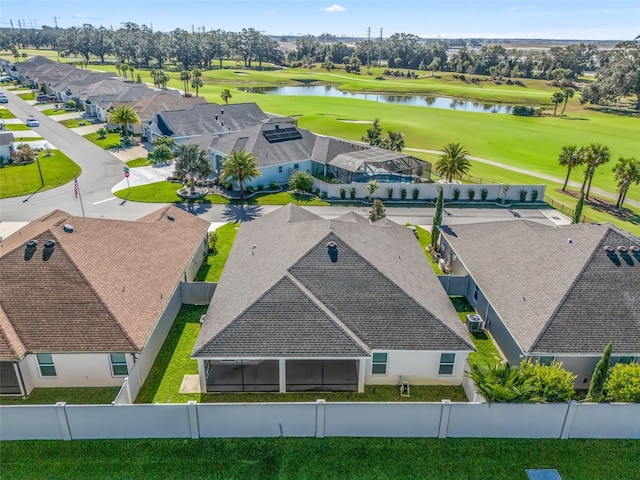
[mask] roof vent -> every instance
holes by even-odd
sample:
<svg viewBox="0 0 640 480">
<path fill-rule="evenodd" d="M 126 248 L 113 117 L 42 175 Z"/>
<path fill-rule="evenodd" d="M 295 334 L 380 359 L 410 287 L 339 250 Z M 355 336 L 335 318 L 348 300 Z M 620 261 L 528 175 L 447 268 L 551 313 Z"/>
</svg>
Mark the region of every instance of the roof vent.
<svg viewBox="0 0 640 480">
<path fill-rule="evenodd" d="M 33 240 L 28 241 L 25 246 L 25 250 L 24 257 L 25 261 L 29 261 L 33 256 L 36 250 L 38 244 L 37 240 L 33 239 Z"/>
<path fill-rule="evenodd" d="M 338 259 L 338 251 L 337 244 L 332 241 L 327 243 L 328 254 L 330 258 L 331 262 L 336 263 Z"/>
<path fill-rule="evenodd" d="M 172 214 L 168 214 L 170 215 L 167 215 L 168 220 L 173 221 L 175 220 L 175 216 Z"/>
<path fill-rule="evenodd" d="M 43 257 L 43 261 L 47 261 L 52 255 L 53 254 L 56 243 L 54 240 L 49 240 L 44 243 Z"/>
<path fill-rule="evenodd" d="M 635 253 L 640 252 L 640 247 L 635 245 L 633 245 L 629 247 L 629 249 L 630 251 Z"/>
<path fill-rule="evenodd" d="M 74 232 L 74 228 L 73 225 L 69 224 L 65 224 L 63 227 L 64 232 L 68 233 L 72 233 Z"/>
<path fill-rule="evenodd" d="M 627 247 L 621 245 L 617 247 L 617 251 L 621 253 L 626 253 L 628 251 Z"/>
<path fill-rule="evenodd" d="M 603 248 L 604 251 L 609 254 L 614 252 L 614 248 L 613 247 L 609 245 L 605 245 Z"/>
<path fill-rule="evenodd" d="M 29 249 L 34 249 L 37 247 L 38 243 L 38 241 L 34 239 L 32 239 L 26 243 L 26 248 Z"/>
<path fill-rule="evenodd" d="M 50 249 L 55 247 L 56 243 L 54 240 L 49 240 L 44 243 L 44 248 L 46 249 Z"/>
<path fill-rule="evenodd" d="M 224 115 L 224 109 L 221 109 L 221 115 Z"/>
<path fill-rule="evenodd" d="M 276 123 L 275 125 L 275 129 L 278 130 L 279 130 L 280 126 L 279 128 L 279 124 Z"/>
<path fill-rule="evenodd" d="M 214 115 L 216 122 L 218 119 L 218 115 L 216 114 Z"/>
</svg>

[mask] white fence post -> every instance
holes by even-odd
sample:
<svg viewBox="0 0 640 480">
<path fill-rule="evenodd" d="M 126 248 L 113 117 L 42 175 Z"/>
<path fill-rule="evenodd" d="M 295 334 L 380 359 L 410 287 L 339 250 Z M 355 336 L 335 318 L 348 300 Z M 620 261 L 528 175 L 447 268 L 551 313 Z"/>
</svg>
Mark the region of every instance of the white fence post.
<svg viewBox="0 0 640 480">
<path fill-rule="evenodd" d="M 578 406 L 578 404 L 575 400 L 571 400 L 568 404 L 568 408 L 566 413 L 564 422 L 562 428 L 560 438 L 563 439 L 569 439 L 574 420 Z"/>
<path fill-rule="evenodd" d="M 200 437 L 198 418 L 197 407 L 197 401 L 188 401 L 187 404 L 188 420 L 189 418 L 190 435 L 192 439 L 199 439 Z"/>
<path fill-rule="evenodd" d="M 316 399 L 316 438 L 325 438 L 325 415 L 326 401 L 323 399 Z"/>
<path fill-rule="evenodd" d="M 438 434 L 438 438 L 447 438 L 447 433 L 448 427 L 451 408 L 451 401 L 447 399 L 442 399 L 442 407 Z"/>
<path fill-rule="evenodd" d="M 62 434 L 63 440 L 67 441 L 72 440 L 72 438 L 65 409 L 66 405 L 66 402 L 57 402 L 55 405 L 56 409 L 56 413 L 60 428 Z"/>
</svg>

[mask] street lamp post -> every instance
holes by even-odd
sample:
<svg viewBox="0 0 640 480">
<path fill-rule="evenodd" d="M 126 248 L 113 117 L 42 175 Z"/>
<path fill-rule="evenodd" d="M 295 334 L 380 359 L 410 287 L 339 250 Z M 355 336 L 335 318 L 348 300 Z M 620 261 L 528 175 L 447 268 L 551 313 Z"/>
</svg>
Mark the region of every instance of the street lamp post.
<svg viewBox="0 0 640 480">
<path fill-rule="evenodd" d="M 44 187 L 44 182 L 40 164 L 39 161 L 39 152 L 36 152 L 35 155 L 37 165 L 41 182 L 41 186 Z"/>
</svg>

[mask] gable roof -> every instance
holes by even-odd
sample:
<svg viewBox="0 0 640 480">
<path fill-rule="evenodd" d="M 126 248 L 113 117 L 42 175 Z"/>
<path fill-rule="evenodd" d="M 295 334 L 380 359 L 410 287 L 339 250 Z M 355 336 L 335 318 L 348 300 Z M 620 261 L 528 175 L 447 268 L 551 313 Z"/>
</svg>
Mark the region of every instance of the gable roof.
<svg viewBox="0 0 640 480">
<path fill-rule="evenodd" d="M 186 266 L 202 243 L 209 223 L 175 207 L 166 207 L 136 221 L 124 221 L 76 217 L 58 210 L 30 223 L 0 243 L 0 269 L 7 286 L 0 300 L 0 308 L 7 322 L 0 317 L 0 357 L 15 354 L 13 360 L 28 352 L 79 352 L 96 351 L 129 352 L 142 350 L 161 315 L 183 276 Z M 27 255 L 26 242 L 36 239 L 38 244 L 32 256 Z M 49 257 L 45 256 L 44 243 L 49 240 L 56 242 Z M 74 225 L 73 233 L 64 232 L 64 224 Z"/>
<path fill-rule="evenodd" d="M 249 325 L 249 312 L 261 307 L 266 297 L 271 305 L 279 303 L 281 315 L 270 316 L 268 324 L 258 323 L 265 348 L 251 350 L 254 356 L 285 356 L 302 354 L 297 345 L 301 338 L 311 342 L 307 356 L 364 356 L 372 349 L 445 350 L 474 350 L 467 333 L 411 231 L 400 226 L 376 227 L 352 218 L 325 220 L 297 206 L 289 205 L 274 212 L 242 225 L 209 308 L 193 351 L 193 357 L 246 357 L 243 337 L 232 336 L 237 322 L 245 328 Z M 332 348 L 294 334 L 314 325 L 305 325 L 305 315 L 294 315 L 296 324 L 292 327 L 289 311 L 296 312 L 313 305 L 323 313 L 323 322 L 332 321 L 336 326 L 332 333 L 342 339 L 345 334 L 352 340 L 346 343 L 336 342 Z M 337 263 L 332 262 L 327 253 L 328 241 L 336 242 L 339 254 Z M 322 339 L 332 338 L 323 334 Z"/>
<path fill-rule="evenodd" d="M 640 246 L 638 239 L 609 225 L 584 224 L 556 227 L 521 220 L 506 222 L 451 226 L 442 229 L 443 235 L 475 280 L 524 352 L 537 355 L 554 354 L 575 354 L 600 355 L 607 343 L 612 341 L 614 352 L 620 354 L 640 353 L 640 256 L 629 252 L 624 259 L 617 253 L 608 256 L 603 246 Z"/>
</svg>

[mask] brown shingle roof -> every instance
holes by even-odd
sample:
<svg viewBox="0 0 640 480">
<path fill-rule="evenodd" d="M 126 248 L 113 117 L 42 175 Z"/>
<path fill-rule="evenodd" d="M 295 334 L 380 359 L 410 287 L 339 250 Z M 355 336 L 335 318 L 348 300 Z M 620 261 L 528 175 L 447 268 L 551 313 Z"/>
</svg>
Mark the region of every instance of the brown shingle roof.
<svg viewBox="0 0 640 480">
<path fill-rule="evenodd" d="M 28 351 L 138 351 L 142 349 L 183 276 L 186 267 L 204 239 L 209 223 L 170 205 L 135 222 L 75 217 L 58 210 L 29 224 L 0 244 L 0 265 L 3 281 L 9 286 L 0 299 L 0 305 Z M 38 240 L 38 246 L 31 260 L 24 260 L 25 243 L 34 238 Z M 57 243 L 49 260 L 43 260 L 43 244 L 50 239 Z M 64 224 L 73 224 L 73 234 L 63 231 Z M 7 341 L 18 351 L 12 340 L 7 335 Z"/>
</svg>

